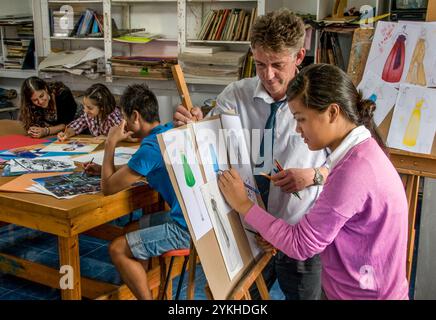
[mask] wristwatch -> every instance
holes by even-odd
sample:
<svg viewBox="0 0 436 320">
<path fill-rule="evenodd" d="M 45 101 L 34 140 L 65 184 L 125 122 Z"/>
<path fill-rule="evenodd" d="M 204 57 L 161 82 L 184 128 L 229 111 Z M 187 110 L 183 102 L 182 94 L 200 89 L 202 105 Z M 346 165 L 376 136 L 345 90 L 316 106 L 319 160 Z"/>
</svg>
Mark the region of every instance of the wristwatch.
<svg viewBox="0 0 436 320">
<path fill-rule="evenodd" d="M 314 168 L 315 172 L 314 178 L 313 179 L 314 185 L 322 185 L 324 182 L 324 177 L 321 173 L 319 168 Z"/>
</svg>

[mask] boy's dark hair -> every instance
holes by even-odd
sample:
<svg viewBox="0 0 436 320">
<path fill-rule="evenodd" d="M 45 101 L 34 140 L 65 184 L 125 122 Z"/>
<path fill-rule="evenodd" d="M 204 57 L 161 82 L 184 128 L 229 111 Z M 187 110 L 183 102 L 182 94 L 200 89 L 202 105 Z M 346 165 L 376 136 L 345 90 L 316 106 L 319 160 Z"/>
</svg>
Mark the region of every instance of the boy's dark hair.
<svg viewBox="0 0 436 320">
<path fill-rule="evenodd" d="M 150 90 L 146 84 L 134 84 L 128 86 L 124 91 L 121 97 L 120 105 L 123 111 L 127 117 L 131 116 L 134 110 L 136 110 L 146 122 L 151 123 L 156 122 L 160 122 L 158 106 L 158 102 L 156 97 L 154 93 Z"/>
</svg>

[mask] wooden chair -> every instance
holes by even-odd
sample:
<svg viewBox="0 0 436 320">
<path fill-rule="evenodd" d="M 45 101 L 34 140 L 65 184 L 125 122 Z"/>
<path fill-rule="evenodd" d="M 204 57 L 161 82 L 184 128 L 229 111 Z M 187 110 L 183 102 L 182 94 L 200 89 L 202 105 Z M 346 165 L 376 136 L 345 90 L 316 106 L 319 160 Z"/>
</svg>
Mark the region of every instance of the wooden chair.
<svg viewBox="0 0 436 320">
<path fill-rule="evenodd" d="M 0 136 L 18 134 L 22 135 L 26 135 L 27 133 L 24 128 L 22 122 L 15 120 L 2 119 L 1 121 L 0 119 Z"/>
</svg>

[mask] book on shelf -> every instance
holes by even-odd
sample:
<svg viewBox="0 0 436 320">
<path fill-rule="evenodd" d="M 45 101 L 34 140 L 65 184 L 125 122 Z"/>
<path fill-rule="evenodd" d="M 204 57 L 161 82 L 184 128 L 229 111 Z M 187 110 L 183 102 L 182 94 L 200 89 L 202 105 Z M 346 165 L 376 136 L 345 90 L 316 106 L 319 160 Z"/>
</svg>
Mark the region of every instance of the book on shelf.
<svg viewBox="0 0 436 320">
<path fill-rule="evenodd" d="M 203 54 L 212 54 L 221 51 L 223 51 L 225 48 L 221 46 L 188 46 L 184 48 L 184 52 L 186 53 Z"/>
<path fill-rule="evenodd" d="M 87 9 L 81 13 L 74 13 L 73 18 L 73 23 L 66 26 L 62 20 L 66 13 L 51 9 L 49 10 L 50 34 L 53 37 L 79 37 L 77 38 L 89 37 L 102 38 L 104 30 L 103 27 L 103 15 L 99 14 L 91 9 Z"/>
<path fill-rule="evenodd" d="M 253 22 L 257 14 L 257 8 L 254 8 L 249 11 L 238 8 L 231 9 L 227 9 L 211 10 L 206 14 L 196 38 L 200 40 L 227 41 L 249 41 L 249 33 Z"/>
<path fill-rule="evenodd" d="M 202 64 L 214 64 L 236 66 L 240 66 L 246 54 L 245 52 L 233 51 L 222 51 L 207 55 L 201 54 L 186 53 L 184 52 L 179 54 L 178 59 L 186 62 Z"/>
</svg>

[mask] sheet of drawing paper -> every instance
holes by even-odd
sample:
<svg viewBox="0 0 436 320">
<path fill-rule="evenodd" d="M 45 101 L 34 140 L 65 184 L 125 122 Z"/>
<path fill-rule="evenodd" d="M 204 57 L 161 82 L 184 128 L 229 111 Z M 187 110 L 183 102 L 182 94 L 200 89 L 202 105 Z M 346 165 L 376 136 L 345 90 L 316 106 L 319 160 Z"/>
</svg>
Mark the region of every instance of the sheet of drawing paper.
<svg viewBox="0 0 436 320">
<path fill-rule="evenodd" d="M 230 161 L 232 168 L 236 169 L 245 183 L 255 188 L 257 188 L 252 170 L 248 144 L 247 141 L 250 141 L 250 134 L 247 130 L 243 130 L 239 116 L 229 115 L 221 114 L 222 126 L 224 129 L 224 135 L 226 139 L 226 143 Z M 255 258 L 261 252 L 261 249 L 258 247 L 257 242 L 253 233 L 246 231 L 245 232 L 247 236 L 252 253 Z M 248 189 L 246 189 L 248 196 L 254 203 L 258 204 L 256 193 Z M 241 224 L 246 228 L 252 228 L 244 220 L 241 216 Z"/>
<path fill-rule="evenodd" d="M 86 141 L 83 141 L 83 139 L 77 140 L 79 139 L 70 139 L 64 142 L 57 141 L 50 144 L 40 151 L 45 152 L 62 152 L 73 153 L 71 152 L 78 153 L 88 153 L 93 151 L 97 148 L 99 144 L 91 144 Z"/>
<path fill-rule="evenodd" d="M 371 71 L 368 71 L 364 76 L 357 89 L 362 91 L 363 98 L 374 101 L 376 104 L 376 109 L 374 115 L 374 121 L 378 127 L 384 119 L 395 104 L 398 94 L 398 90 L 392 85 L 384 81 Z"/>
<path fill-rule="evenodd" d="M 419 26 L 411 24 L 400 24 L 393 22 L 378 21 L 374 37 L 368 57 L 364 73 L 371 71 L 385 81 L 398 87 L 408 69 L 413 52 L 421 29 Z"/>
<path fill-rule="evenodd" d="M 0 150 L 5 150 L 27 146 L 41 144 L 43 143 L 50 142 L 50 140 L 42 139 L 34 139 L 27 136 L 19 135 L 8 135 L 4 136 L 0 136 Z"/>
<path fill-rule="evenodd" d="M 212 225 L 201 192 L 200 188 L 204 183 L 199 164 L 194 149 L 193 139 L 190 128 L 166 131 L 162 135 L 168 157 L 165 161 L 170 161 L 175 174 L 178 185 L 196 238 L 198 240 L 212 228 Z"/>
<path fill-rule="evenodd" d="M 205 172 L 207 181 L 216 180 L 219 170 L 228 170 L 229 168 L 227 158 L 227 152 L 220 119 L 215 119 L 194 123 L 193 125 L 198 147 L 200 159 Z"/>
<path fill-rule="evenodd" d="M 134 148 L 124 147 L 117 147 L 115 150 L 114 159 L 114 163 L 116 166 L 120 165 L 124 165 L 128 163 L 133 154 L 138 150 Z M 104 150 L 72 158 L 72 160 L 77 162 L 84 163 L 88 162 L 92 160 L 97 164 L 102 165 L 104 156 Z"/>
<path fill-rule="evenodd" d="M 400 87 L 398 96 L 394 110 L 393 116 L 388 135 L 387 141 L 388 147 L 396 148 L 412 152 L 429 154 L 431 151 L 436 128 L 436 109 L 433 102 L 436 101 L 436 90 L 419 86 L 401 85 Z"/>
<path fill-rule="evenodd" d="M 228 215 L 232 210 L 225 201 L 220 191 L 216 180 L 212 180 L 201 186 L 201 192 L 211 219 L 214 231 L 218 241 L 221 252 L 223 256 L 228 276 L 232 280 L 236 274 L 240 271 L 243 266 L 242 258 L 229 220 Z"/>
</svg>

